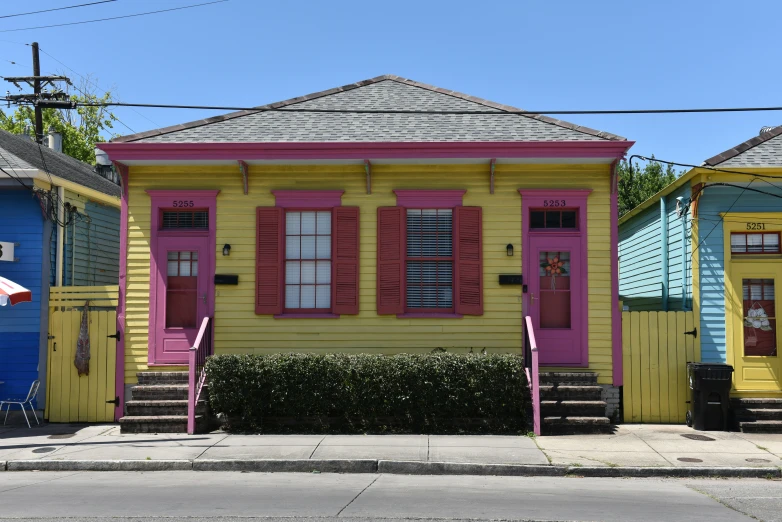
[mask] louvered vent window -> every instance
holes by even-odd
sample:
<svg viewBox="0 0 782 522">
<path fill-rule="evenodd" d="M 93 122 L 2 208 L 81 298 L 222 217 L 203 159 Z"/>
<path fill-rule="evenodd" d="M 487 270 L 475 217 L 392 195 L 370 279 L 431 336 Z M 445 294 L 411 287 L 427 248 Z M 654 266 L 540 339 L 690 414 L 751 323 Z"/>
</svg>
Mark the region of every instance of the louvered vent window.
<svg viewBox="0 0 782 522">
<path fill-rule="evenodd" d="M 418 309 L 437 310 L 448 312 L 453 311 L 453 211 L 449 209 L 407 209 L 406 305 L 408 309 L 414 310 Z"/>
<path fill-rule="evenodd" d="M 179 210 L 175 211 L 162 211 L 162 230 L 208 230 L 209 226 L 208 211 L 202 210 Z"/>
</svg>

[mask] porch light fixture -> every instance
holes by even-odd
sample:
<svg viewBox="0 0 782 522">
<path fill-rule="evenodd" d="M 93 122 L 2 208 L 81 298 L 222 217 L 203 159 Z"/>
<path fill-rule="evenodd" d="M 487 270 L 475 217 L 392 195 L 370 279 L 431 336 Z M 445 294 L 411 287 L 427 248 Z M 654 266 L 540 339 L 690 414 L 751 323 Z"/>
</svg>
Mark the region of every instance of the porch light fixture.
<svg viewBox="0 0 782 522">
<path fill-rule="evenodd" d="M 228 256 L 230 255 L 231 245 L 229 244 L 225 244 L 222 250 L 223 257 L 224 256 Z"/>
<path fill-rule="evenodd" d="M 508 244 L 506 247 L 506 250 L 507 256 L 513 256 L 514 248 L 512 244 Z"/>
</svg>

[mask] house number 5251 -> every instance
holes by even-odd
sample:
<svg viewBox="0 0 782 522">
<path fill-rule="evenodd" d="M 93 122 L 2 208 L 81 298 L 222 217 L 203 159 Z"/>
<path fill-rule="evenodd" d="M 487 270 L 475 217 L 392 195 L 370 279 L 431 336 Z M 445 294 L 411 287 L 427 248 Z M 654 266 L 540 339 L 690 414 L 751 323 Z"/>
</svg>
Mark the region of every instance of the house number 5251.
<svg viewBox="0 0 782 522">
<path fill-rule="evenodd" d="M 765 230 L 766 228 L 765 223 L 759 222 L 749 222 L 751 223 L 746 223 L 746 230 Z"/>
</svg>

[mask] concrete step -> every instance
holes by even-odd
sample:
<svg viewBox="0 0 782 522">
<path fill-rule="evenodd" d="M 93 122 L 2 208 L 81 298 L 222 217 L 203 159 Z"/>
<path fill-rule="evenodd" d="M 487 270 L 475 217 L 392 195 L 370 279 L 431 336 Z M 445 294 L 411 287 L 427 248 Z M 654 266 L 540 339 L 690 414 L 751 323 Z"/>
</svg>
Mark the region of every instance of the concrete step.
<svg viewBox="0 0 782 522">
<path fill-rule="evenodd" d="M 596 385 L 598 376 L 597 373 L 591 372 L 544 372 L 539 375 L 539 381 L 541 385 L 558 385 Z"/>
<path fill-rule="evenodd" d="M 739 428 L 741 432 L 748 433 L 782 433 L 782 421 L 776 420 L 757 420 L 759 421 L 747 422 L 739 422 Z"/>
<path fill-rule="evenodd" d="M 155 385 L 178 384 L 188 384 L 189 378 L 189 373 L 185 371 L 170 372 L 162 371 L 151 371 L 147 372 L 140 372 L 136 374 L 140 385 Z"/>
<path fill-rule="evenodd" d="M 187 415 L 173 415 L 171 416 L 126 416 L 119 419 L 121 433 L 187 433 Z M 202 414 L 196 417 L 196 423 L 197 427 L 205 424 L 206 420 Z"/>
<path fill-rule="evenodd" d="M 601 399 L 602 387 L 598 386 L 580 385 L 540 385 L 540 394 L 541 400 L 569 400 L 592 401 L 596 401 Z"/>
<path fill-rule="evenodd" d="M 782 409 L 760 408 L 743 408 L 734 410 L 735 418 L 743 421 L 764 420 L 777 420 L 782 421 Z"/>
<path fill-rule="evenodd" d="M 541 403 L 541 414 L 543 417 L 568 416 L 603 417 L 606 413 L 606 401 L 556 400 L 543 400 Z"/>
<path fill-rule="evenodd" d="M 165 385 L 141 385 L 133 386 L 131 390 L 132 400 L 187 400 L 188 396 L 188 384 L 167 384 Z"/>
<path fill-rule="evenodd" d="M 591 433 L 609 433 L 611 430 L 610 418 L 599 416 L 547 416 L 542 419 L 542 426 L 544 435 L 586 434 Z"/>
<path fill-rule="evenodd" d="M 738 409 L 782 409 L 782 398 L 731 398 L 731 408 Z"/>
<path fill-rule="evenodd" d="M 127 411 L 129 416 L 176 416 L 187 415 L 188 405 L 188 400 L 132 400 L 126 402 Z M 200 400 L 196 407 L 196 414 L 204 414 L 206 411 L 206 401 Z"/>
</svg>

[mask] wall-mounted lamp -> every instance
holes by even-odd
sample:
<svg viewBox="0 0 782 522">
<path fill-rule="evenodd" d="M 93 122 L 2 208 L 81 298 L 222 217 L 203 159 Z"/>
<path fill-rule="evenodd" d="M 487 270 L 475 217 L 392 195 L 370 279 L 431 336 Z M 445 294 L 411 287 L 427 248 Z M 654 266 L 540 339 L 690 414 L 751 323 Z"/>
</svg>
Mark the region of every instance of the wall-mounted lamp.
<svg viewBox="0 0 782 522">
<path fill-rule="evenodd" d="M 230 255 L 231 245 L 229 244 L 225 244 L 222 250 L 223 257 L 224 256 L 228 256 Z"/>
<path fill-rule="evenodd" d="M 506 247 L 506 250 L 507 256 L 513 256 L 514 250 L 514 248 L 512 244 L 508 244 Z"/>
</svg>

